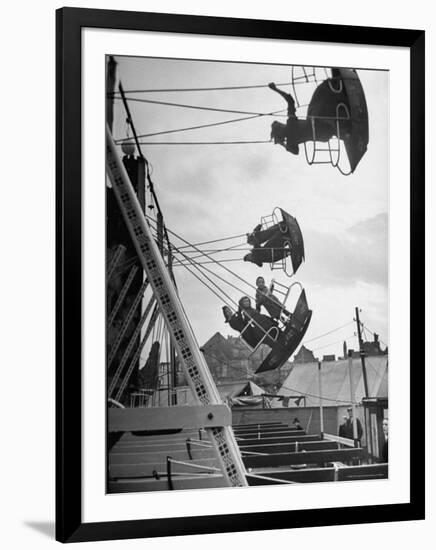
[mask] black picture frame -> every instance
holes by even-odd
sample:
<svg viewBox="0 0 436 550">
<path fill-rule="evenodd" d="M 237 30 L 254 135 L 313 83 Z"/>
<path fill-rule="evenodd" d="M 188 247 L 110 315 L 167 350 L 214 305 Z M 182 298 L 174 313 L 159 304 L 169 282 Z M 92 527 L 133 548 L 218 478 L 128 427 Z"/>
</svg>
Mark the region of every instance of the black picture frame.
<svg viewBox="0 0 436 550">
<path fill-rule="evenodd" d="M 424 519 L 425 512 L 424 503 L 424 433 L 425 389 L 424 370 L 424 235 L 424 148 L 425 32 L 417 30 L 395 29 L 196 16 L 70 8 L 61 8 L 56 12 L 56 50 L 57 168 L 56 229 L 57 233 L 56 312 L 57 370 L 56 393 L 56 539 L 62 542 L 72 542 L 244 531 L 301 527 L 398 521 Z M 410 361 L 410 427 L 410 503 L 337 508 L 222 515 L 89 523 L 82 523 L 81 413 L 82 299 L 81 275 L 82 271 L 81 107 L 81 60 L 82 42 L 81 31 L 83 27 L 262 38 L 403 47 L 410 49 L 410 105 L 411 143 L 410 154 L 411 272 L 411 316 L 410 349 L 414 351 Z"/>
</svg>

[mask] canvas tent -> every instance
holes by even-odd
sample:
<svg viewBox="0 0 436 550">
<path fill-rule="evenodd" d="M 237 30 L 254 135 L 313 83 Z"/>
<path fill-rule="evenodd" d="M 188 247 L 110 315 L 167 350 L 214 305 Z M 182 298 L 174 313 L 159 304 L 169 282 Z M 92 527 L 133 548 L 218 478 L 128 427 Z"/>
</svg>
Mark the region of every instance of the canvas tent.
<svg viewBox="0 0 436 550">
<path fill-rule="evenodd" d="M 222 398 L 231 406 L 262 406 L 263 400 L 262 395 L 265 391 L 263 389 L 251 381 L 231 382 L 233 383 L 218 384 L 217 388 Z"/>
<path fill-rule="evenodd" d="M 262 399 L 261 395 L 264 393 L 263 389 L 251 381 L 243 380 L 219 384 L 216 385 L 222 400 L 232 406 L 239 406 L 243 405 L 260 406 L 262 405 Z M 182 405 L 194 405 L 195 403 L 190 390 L 188 387 L 180 387 L 178 392 L 179 398 L 178 403 Z"/>
<path fill-rule="evenodd" d="M 322 394 L 325 405 L 339 405 L 351 401 L 350 380 L 349 373 L 348 358 L 335 361 L 327 361 L 321 363 Z M 293 368 L 279 390 L 278 395 L 288 396 L 297 394 L 306 395 L 306 406 L 319 406 L 319 393 L 318 362 L 309 363 L 295 363 Z M 387 397 L 388 379 L 388 355 L 379 355 L 365 358 L 369 392 L 369 397 Z M 362 367 L 360 358 L 352 358 L 352 376 L 355 401 L 360 402 L 365 395 Z M 277 402 L 272 405 L 278 407 L 283 406 L 282 402 Z"/>
</svg>

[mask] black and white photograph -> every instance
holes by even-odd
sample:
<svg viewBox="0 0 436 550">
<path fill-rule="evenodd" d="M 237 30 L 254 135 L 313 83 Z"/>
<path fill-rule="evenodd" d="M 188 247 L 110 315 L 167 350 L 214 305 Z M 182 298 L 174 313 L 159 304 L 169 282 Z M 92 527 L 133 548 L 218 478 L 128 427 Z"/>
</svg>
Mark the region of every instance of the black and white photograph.
<svg viewBox="0 0 436 550">
<path fill-rule="evenodd" d="M 106 357 L 107 435 L 106 491 L 110 494 L 276 485 L 291 492 L 294 484 L 376 481 L 389 478 L 389 178 L 389 71 L 369 67 L 311 66 L 113 55 L 106 55 L 106 200 Z"/>
<path fill-rule="evenodd" d="M 105 549 L 214 550 L 223 548 L 333 550 L 345 545 L 355 550 L 430 548 L 436 533 L 433 462 L 436 454 L 434 428 L 436 375 L 431 352 L 436 295 L 433 289 L 435 227 L 431 133 L 436 126 L 432 102 L 436 23 L 429 2 L 418 0 L 404 9 L 388 2 L 326 2 L 155 0 L 125 0 L 30 3 L 6 3 L 3 30 L 3 97 L 2 322 L 3 350 L 2 548 L 48 550 L 61 543 L 103 544 Z"/>
</svg>

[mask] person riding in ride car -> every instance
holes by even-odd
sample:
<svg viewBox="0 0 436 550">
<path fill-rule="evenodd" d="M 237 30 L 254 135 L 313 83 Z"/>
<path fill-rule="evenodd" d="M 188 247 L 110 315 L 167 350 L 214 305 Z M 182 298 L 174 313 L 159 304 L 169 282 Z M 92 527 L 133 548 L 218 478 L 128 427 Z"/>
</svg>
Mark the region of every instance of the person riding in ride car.
<svg viewBox="0 0 436 550">
<path fill-rule="evenodd" d="M 241 333 L 241 337 L 252 347 L 256 347 L 264 337 L 263 343 L 271 347 L 278 343 L 282 343 L 283 335 L 278 326 L 277 322 L 269 317 L 258 312 L 251 305 L 251 301 L 249 297 L 245 296 L 238 301 L 239 307 L 237 312 L 233 312 L 229 306 L 223 306 L 223 312 L 225 319 L 233 329 Z"/>
<path fill-rule="evenodd" d="M 290 239 L 289 228 L 285 222 L 281 222 L 262 231 L 260 224 L 255 227 L 252 233 L 247 236 L 247 243 L 253 246 L 252 251 L 244 256 L 244 261 L 248 261 L 254 263 L 260 267 L 265 263 L 273 263 L 282 259 L 291 254 L 290 248 L 284 248 L 289 245 Z"/>
<path fill-rule="evenodd" d="M 281 90 L 273 82 L 268 84 L 269 88 L 281 95 L 287 103 L 288 107 L 287 115 L 288 117 L 286 124 L 276 121 L 271 124 L 271 134 L 270 139 L 284 147 L 289 152 L 298 156 L 299 152 L 299 144 L 314 140 L 314 128 L 310 119 L 301 119 L 296 116 L 295 102 L 292 95 Z M 316 141 L 327 142 L 336 134 L 337 130 L 334 119 L 330 120 L 316 120 Z"/>
<path fill-rule="evenodd" d="M 280 319 L 281 312 L 290 315 L 290 314 L 284 310 L 282 305 L 278 298 L 273 294 L 274 286 L 272 285 L 269 289 L 266 285 L 263 277 L 259 276 L 256 280 L 256 310 L 260 313 L 262 305 L 266 310 L 272 319 Z"/>
</svg>

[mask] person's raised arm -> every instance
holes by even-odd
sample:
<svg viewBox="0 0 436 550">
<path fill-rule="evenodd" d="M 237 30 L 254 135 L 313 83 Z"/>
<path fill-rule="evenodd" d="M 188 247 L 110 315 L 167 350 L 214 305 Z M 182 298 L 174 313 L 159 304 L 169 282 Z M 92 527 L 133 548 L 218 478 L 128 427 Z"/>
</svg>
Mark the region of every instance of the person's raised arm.
<svg viewBox="0 0 436 550">
<path fill-rule="evenodd" d="M 277 87 L 274 82 L 272 82 L 268 84 L 268 87 L 279 94 L 280 94 L 288 103 L 290 99 L 293 103 L 293 99 L 291 95 L 283 91 L 278 88 Z"/>
<path fill-rule="evenodd" d="M 269 88 L 276 92 L 284 98 L 288 105 L 288 116 L 294 115 L 295 116 L 296 109 L 295 108 L 295 101 L 292 95 L 283 91 L 278 88 L 277 87 L 274 82 L 268 84 Z"/>
<path fill-rule="evenodd" d="M 226 324 L 228 322 L 229 322 L 234 315 L 234 313 L 229 306 L 223 306 L 222 309 Z"/>
</svg>

